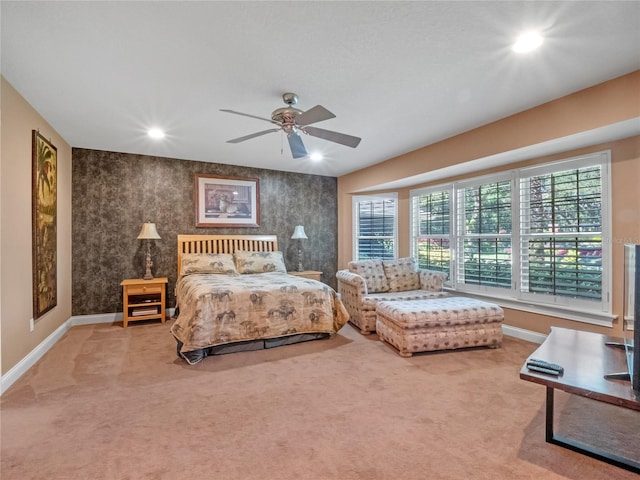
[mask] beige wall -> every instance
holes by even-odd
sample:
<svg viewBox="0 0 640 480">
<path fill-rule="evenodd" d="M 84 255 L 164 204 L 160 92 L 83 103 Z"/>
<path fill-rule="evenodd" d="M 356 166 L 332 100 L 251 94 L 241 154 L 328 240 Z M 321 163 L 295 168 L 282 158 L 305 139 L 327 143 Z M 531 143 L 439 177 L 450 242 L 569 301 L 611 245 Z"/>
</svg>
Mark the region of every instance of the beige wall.
<svg viewBox="0 0 640 480">
<path fill-rule="evenodd" d="M 352 195 L 356 192 L 373 186 L 524 147 L 640 117 L 640 70 L 632 73 L 437 143 L 338 178 L 338 268 L 344 268 L 352 258 Z M 612 173 L 613 253 L 613 314 L 622 314 L 622 246 L 624 242 L 640 243 L 640 136 L 628 139 L 560 153 L 499 168 L 468 173 L 475 175 L 574 156 L 584 153 L 612 149 Z M 613 329 L 592 326 L 563 319 L 507 309 L 504 322 L 512 326 L 547 334 L 551 325 L 583 329 L 621 336 L 621 322 L 616 322 Z M 420 184 L 398 190 L 399 256 L 410 255 L 409 216 L 409 190 L 426 184 Z M 434 182 L 444 183 L 454 178 Z"/>
<path fill-rule="evenodd" d="M 4 78 L 0 77 L 1 124 L 0 179 L 0 333 L 1 371 L 4 375 L 71 316 L 71 148 Z M 33 317 L 32 306 L 31 194 L 32 146 L 32 130 L 38 130 L 57 147 L 58 171 L 57 277 L 58 281 L 57 306 L 36 321 L 34 331 L 30 332 L 30 321 Z"/>
<path fill-rule="evenodd" d="M 4 78 L 0 77 L 1 122 L 0 181 L 0 370 L 4 375 L 71 316 L 71 148 Z M 437 169 L 630 119 L 640 116 L 640 71 L 630 74 L 424 148 L 342 177 L 338 179 L 338 265 L 342 269 L 351 258 L 351 192 L 385 182 L 424 173 L 426 164 L 431 169 Z M 31 242 L 31 131 L 36 128 L 58 148 L 58 306 L 36 321 L 34 332 L 29 332 L 29 321 L 32 317 Z M 625 240 L 640 243 L 640 136 L 629 139 L 531 161 L 538 162 L 606 148 L 612 149 L 614 271 L 613 276 L 614 295 L 613 308 L 615 314 L 621 314 L 621 245 Z M 574 322 L 507 309 L 506 324 L 545 333 L 551 325 L 567 326 L 571 328 L 590 328 Z M 399 191 L 399 256 L 409 255 L 408 188 Z M 613 330 L 593 327 L 594 331 L 619 334 L 621 327 L 617 323 Z"/>
</svg>

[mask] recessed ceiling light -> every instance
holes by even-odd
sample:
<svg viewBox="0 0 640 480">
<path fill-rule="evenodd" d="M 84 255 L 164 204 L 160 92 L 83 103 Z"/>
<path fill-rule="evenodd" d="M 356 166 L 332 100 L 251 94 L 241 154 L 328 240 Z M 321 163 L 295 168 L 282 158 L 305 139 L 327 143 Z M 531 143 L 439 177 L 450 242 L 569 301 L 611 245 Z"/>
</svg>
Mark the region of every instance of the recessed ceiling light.
<svg viewBox="0 0 640 480">
<path fill-rule="evenodd" d="M 155 139 L 159 139 L 164 138 L 165 134 L 162 130 L 154 128 L 155 129 L 151 129 L 147 132 L 150 137 Z"/>
<path fill-rule="evenodd" d="M 536 32 L 527 32 L 518 37 L 515 44 L 512 46 L 512 50 L 518 53 L 522 53 L 531 51 L 539 47 L 543 42 L 542 36 Z"/>
<path fill-rule="evenodd" d="M 323 159 L 323 155 L 320 153 L 315 152 L 310 155 L 310 159 L 314 161 L 318 161 Z"/>
</svg>

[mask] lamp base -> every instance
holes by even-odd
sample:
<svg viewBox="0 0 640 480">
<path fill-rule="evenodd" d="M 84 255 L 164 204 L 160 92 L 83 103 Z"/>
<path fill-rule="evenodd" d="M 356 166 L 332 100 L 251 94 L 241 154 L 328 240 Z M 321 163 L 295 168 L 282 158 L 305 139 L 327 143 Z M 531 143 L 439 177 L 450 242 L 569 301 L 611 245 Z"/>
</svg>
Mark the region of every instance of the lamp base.
<svg viewBox="0 0 640 480">
<path fill-rule="evenodd" d="M 151 272 L 151 267 L 153 264 L 151 259 L 150 250 L 150 246 L 147 240 L 146 264 L 146 271 L 144 276 L 143 277 L 144 280 L 150 280 L 154 278 Z"/>
<path fill-rule="evenodd" d="M 298 266 L 297 271 L 299 272 L 303 272 L 302 259 L 302 252 L 301 248 L 298 248 Z"/>
</svg>

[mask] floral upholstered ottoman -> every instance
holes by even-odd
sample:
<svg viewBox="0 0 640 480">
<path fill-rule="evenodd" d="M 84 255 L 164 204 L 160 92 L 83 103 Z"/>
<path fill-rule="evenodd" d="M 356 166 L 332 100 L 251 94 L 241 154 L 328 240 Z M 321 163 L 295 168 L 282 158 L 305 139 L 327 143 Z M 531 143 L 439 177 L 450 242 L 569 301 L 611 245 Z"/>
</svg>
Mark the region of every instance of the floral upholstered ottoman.
<svg viewBox="0 0 640 480">
<path fill-rule="evenodd" d="M 420 352 L 463 348 L 481 346 L 496 348 L 502 345 L 502 324 L 505 312 L 498 305 L 464 297 L 446 297 L 435 299 L 379 302 L 376 307 L 376 330 L 380 339 L 394 346 L 402 357 L 410 357 L 413 353 Z"/>
</svg>

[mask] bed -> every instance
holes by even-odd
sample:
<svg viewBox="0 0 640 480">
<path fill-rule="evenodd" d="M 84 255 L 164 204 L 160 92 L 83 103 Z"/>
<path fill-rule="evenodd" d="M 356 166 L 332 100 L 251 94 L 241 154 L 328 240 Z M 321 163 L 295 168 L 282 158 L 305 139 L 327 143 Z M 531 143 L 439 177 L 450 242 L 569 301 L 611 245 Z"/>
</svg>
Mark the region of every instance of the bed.
<svg viewBox="0 0 640 480">
<path fill-rule="evenodd" d="M 170 330 L 177 341 L 177 354 L 188 363 L 193 365 L 210 355 L 267 348 L 331 337 L 348 321 L 348 313 L 334 290 L 322 282 L 286 274 L 282 253 L 278 250 L 277 237 L 269 235 L 178 235 L 178 274 L 176 288 L 176 303 L 178 315 Z"/>
</svg>

